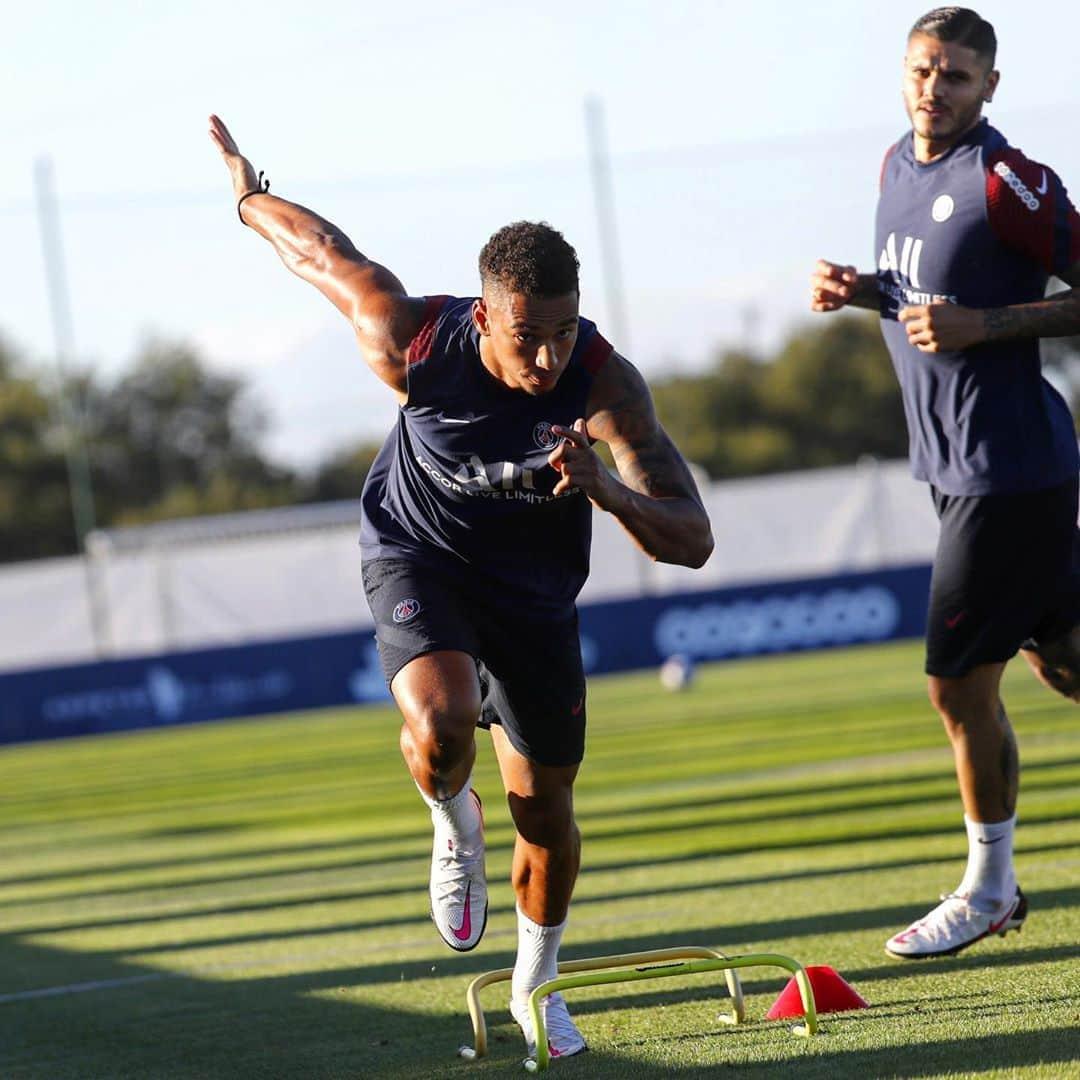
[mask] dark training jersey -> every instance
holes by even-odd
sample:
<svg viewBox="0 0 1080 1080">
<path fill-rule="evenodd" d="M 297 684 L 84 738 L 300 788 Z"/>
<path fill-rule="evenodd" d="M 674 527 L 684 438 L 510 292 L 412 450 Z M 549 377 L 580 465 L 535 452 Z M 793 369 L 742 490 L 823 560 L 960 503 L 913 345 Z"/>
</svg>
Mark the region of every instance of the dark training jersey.
<svg viewBox="0 0 1080 1080">
<path fill-rule="evenodd" d="M 579 488 L 556 497 L 551 493 L 560 476 L 546 461 L 559 442 L 552 425 L 571 427 L 585 412 L 594 377 L 613 350 L 591 322 L 582 318 L 569 364 L 551 391 L 537 396 L 502 385 L 481 363 L 478 332 L 471 319 L 473 300 L 431 296 L 426 302 L 422 324 L 407 353 L 408 398 L 369 473 L 362 494 L 361 544 L 363 559 L 405 558 L 482 583 L 489 601 L 504 592 L 507 603 L 536 614 L 566 614 L 588 576 L 592 504 Z"/>
<path fill-rule="evenodd" d="M 1039 490 L 1058 485 L 1077 475 L 1077 442 L 1070 412 L 1063 399 L 1042 376 L 1038 339 L 1022 338 L 983 344 L 953 352 L 925 353 L 908 343 L 905 326 L 896 318 L 901 307 L 947 302 L 978 309 L 1003 307 L 1043 299 L 1049 275 L 1065 273 L 1080 260 L 1080 220 L 1059 178 L 1049 168 L 1029 160 L 984 120 L 941 157 L 927 164 L 916 162 L 910 132 L 888 151 L 882 169 L 875 239 L 883 334 L 899 378 L 909 433 L 913 475 L 949 495 L 978 495 Z"/>
</svg>

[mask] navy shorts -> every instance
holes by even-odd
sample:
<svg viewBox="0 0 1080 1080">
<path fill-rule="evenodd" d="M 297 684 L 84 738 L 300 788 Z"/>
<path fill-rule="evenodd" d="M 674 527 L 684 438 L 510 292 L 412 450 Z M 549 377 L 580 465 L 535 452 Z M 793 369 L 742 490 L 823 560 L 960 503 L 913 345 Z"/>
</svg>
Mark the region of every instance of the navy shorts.
<svg viewBox="0 0 1080 1080">
<path fill-rule="evenodd" d="M 476 660 L 482 700 L 479 726 L 501 725 L 514 748 L 529 760 L 545 766 L 575 765 L 583 759 L 586 721 L 585 682 L 575 609 L 563 616 L 524 615 L 511 596 L 470 577 L 466 567 L 454 574 L 402 559 L 386 558 L 364 562 L 363 584 L 375 622 L 377 645 L 387 685 L 409 661 L 430 652 L 448 650 L 465 652 Z"/>
<path fill-rule="evenodd" d="M 1062 637 L 1080 621 L 1080 535 L 1077 528 L 1077 480 L 1058 487 L 1012 495 L 952 496 L 930 489 L 942 525 L 932 573 L 928 613 L 926 673 L 937 677 L 960 677 L 981 664 L 1006 662 L 1021 648 Z"/>
</svg>

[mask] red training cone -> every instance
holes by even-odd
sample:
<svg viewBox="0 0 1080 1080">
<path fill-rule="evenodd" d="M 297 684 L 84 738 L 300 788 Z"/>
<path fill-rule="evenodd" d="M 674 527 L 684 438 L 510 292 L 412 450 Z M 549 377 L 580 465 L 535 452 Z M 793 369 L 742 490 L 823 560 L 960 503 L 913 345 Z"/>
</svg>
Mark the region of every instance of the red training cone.
<svg viewBox="0 0 1080 1080">
<path fill-rule="evenodd" d="M 829 966 L 810 966 L 805 968 L 814 996 L 815 1007 L 818 1014 L 867 1008 L 870 1004 L 843 979 L 835 969 Z M 792 977 L 767 1014 L 765 1019 L 772 1020 L 804 1016 L 804 1011 L 797 981 Z"/>
</svg>

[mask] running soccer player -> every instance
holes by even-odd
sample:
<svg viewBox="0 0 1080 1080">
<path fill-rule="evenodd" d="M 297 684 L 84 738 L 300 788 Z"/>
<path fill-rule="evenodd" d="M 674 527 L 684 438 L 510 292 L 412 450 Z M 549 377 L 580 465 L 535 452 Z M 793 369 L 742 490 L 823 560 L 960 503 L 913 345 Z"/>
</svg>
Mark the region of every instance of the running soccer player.
<svg viewBox="0 0 1080 1080">
<path fill-rule="evenodd" d="M 650 393 L 640 374 L 579 313 L 578 259 L 572 247 L 549 225 L 520 222 L 498 230 L 480 253 L 481 298 L 410 297 L 393 274 L 358 251 L 342 231 L 310 211 L 269 194 L 219 118 L 210 117 L 210 134 L 229 168 L 241 221 L 269 240 L 289 269 L 321 290 L 352 323 L 363 358 L 400 404 L 397 421 L 364 483 L 361 542 L 364 580 L 386 679 L 402 715 L 401 750 L 435 824 L 430 891 L 432 919 L 445 942 L 458 952 L 475 948 L 484 932 L 488 911 L 481 804 L 471 785 L 477 725 L 489 728 L 516 832 L 512 877 L 517 903 L 518 945 L 510 1008 L 534 1054 L 535 1042 L 526 1005 L 531 990 L 557 973 L 557 955 L 579 866 L 580 836 L 573 814 L 573 786 L 584 751 L 587 698 L 574 601 L 588 573 L 592 505 L 615 516 L 644 553 L 657 560 L 700 568 L 713 550 L 709 521 L 688 467 L 656 418 Z M 546 1025 L 552 1056 L 570 1056 L 586 1048 L 559 994 L 546 999 Z M 610 474 L 591 446 L 596 439 L 609 444 L 619 475 Z"/>
<path fill-rule="evenodd" d="M 941 525 L 930 588 L 926 664 L 929 694 L 952 743 L 968 838 L 968 862 L 960 884 L 926 915 L 886 942 L 888 954 L 913 959 L 954 953 L 993 933 L 1020 930 L 1028 910 L 1012 866 L 1019 768 L 1015 738 L 999 693 L 1004 666 L 1019 650 L 1044 684 L 1080 702 L 1080 568 L 1077 526 L 1078 453 L 1073 421 L 1064 400 L 1041 375 L 1039 338 L 1080 334 L 1080 220 L 1054 170 L 1026 158 L 980 115 L 999 85 L 994 28 L 971 9 L 952 7 L 935 9 L 917 21 L 908 36 L 902 91 L 912 127 L 885 155 L 876 223 L 877 274 L 858 274 L 854 268 L 819 260 L 812 278 L 812 310 L 826 312 L 851 304 L 877 310 L 902 390 L 914 476 L 928 482 Z M 1045 296 L 1050 275 L 1074 287 Z"/>
</svg>

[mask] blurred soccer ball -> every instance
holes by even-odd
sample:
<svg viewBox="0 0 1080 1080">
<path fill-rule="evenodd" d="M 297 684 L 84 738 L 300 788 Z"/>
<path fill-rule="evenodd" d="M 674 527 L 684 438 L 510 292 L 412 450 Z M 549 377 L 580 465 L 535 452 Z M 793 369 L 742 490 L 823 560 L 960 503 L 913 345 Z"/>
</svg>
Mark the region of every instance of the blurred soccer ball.
<svg viewBox="0 0 1080 1080">
<path fill-rule="evenodd" d="M 694 673 L 694 662 L 688 655 L 680 654 L 674 654 L 666 659 L 659 668 L 660 683 L 667 689 L 672 692 L 685 690 L 693 681 Z"/>
</svg>

